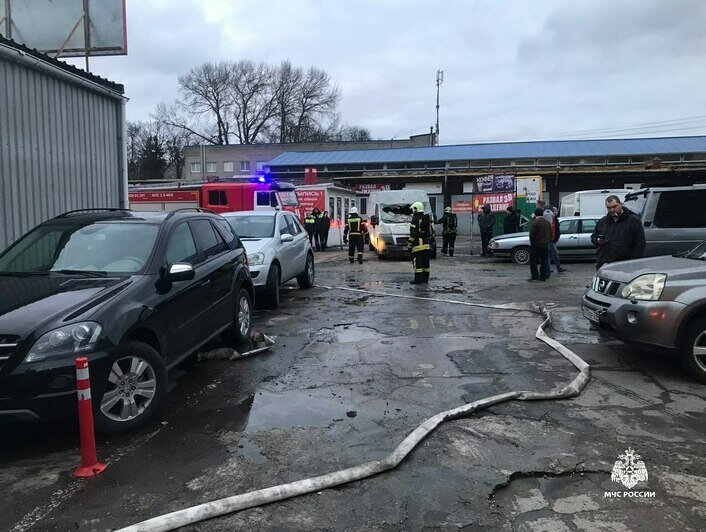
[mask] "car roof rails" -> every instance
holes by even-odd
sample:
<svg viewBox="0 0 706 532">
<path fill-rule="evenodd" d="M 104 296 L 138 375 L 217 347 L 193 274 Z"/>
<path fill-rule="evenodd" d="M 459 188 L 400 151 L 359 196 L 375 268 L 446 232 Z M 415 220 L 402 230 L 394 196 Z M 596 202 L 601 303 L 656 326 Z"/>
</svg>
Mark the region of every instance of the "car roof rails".
<svg viewBox="0 0 706 532">
<path fill-rule="evenodd" d="M 101 211 L 110 212 L 128 212 L 130 213 L 135 212 L 129 209 L 115 208 L 87 208 L 83 209 L 79 209 L 68 211 L 55 217 L 58 218 L 63 218 L 68 217 L 72 215 L 83 213 L 94 212 L 103 212 Z"/>
<path fill-rule="evenodd" d="M 165 220 L 171 218 L 174 214 L 182 212 L 201 212 L 211 214 L 218 214 L 210 209 L 203 208 L 199 207 L 190 207 L 188 208 L 183 208 L 170 211 Z"/>
</svg>

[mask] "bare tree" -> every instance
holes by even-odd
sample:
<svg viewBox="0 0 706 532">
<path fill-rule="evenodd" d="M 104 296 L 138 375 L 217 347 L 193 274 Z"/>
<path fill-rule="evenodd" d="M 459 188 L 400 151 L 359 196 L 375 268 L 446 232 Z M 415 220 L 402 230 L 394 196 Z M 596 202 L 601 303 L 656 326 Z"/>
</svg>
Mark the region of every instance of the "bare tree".
<svg viewBox="0 0 706 532">
<path fill-rule="evenodd" d="M 273 80 L 273 70 L 266 64 L 244 60 L 234 63 L 231 68 L 230 102 L 234 121 L 237 127 L 235 134 L 241 144 L 251 144 L 257 141 L 275 115 L 276 104 Z"/>
<path fill-rule="evenodd" d="M 231 133 L 229 118 L 232 101 L 231 95 L 233 70 L 231 64 L 227 62 L 207 63 L 191 69 L 189 73 L 178 78 L 182 99 L 179 106 L 197 117 L 205 119 L 207 123 L 215 122 L 215 134 L 210 137 L 210 143 L 221 145 L 229 144 L 229 137 Z M 181 124 L 177 126 L 187 130 L 186 124 Z M 193 130 L 192 133 L 204 137 Z"/>
<path fill-rule="evenodd" d="M 317 68 L 311 67 L 303 78 L 298 90 L 295 94 L 295 111 L 290 118 L 291 128 L 291 142 L 308 142 L 316 135 L 330 127 L 332 118 L 340 101 L 340 90 L 335 86 L 331 86 L 330 78 L 327 73 Z"/>
<path fill-rule="evenodd" d="M 155 110 L 152 114 L 152 119 L 162 127 L 174 128 L 181 131 L 190 137 L 194 142 L 210 144 L 218 144 L 218 137 L 217 128 L 215 124 L 202 115 L 197 116 L 190 113 L 188 109 L 180 103 L 167 104 L 163 102 L 158 104 Z"/>
<path fill-rule="evenodd" d="M 301 68 L 294 68 L 289 61 L 284 61 L 274 73 L 273 80 L 276 110 L 276 115 L 271 128 L 267 131 L 267 135 L 271 141 L 283 143 L 290 141 L 291 117 L 296 113 L 296 95 L 301 85 L 303 76 L 303 72 Z"/>
<path fill-rule="evenodd" d="M 322 70 L 312 67 L 306 71 L 284 60 L 277 68 L 247 60 L 235 62 L 207 63 L 190 70 L 188 74 L 179 77 L 180 100 L 172 104 L 159 104 L 152 117 L 161 129 L 168 130 L 173 148 L 167 147 L 169 158 L 179 164 L 175 149 L 184 142 L 228 145 L 233 139 L 241 144 L 250 144 L 261 141 L 286 143 L 293 142 L 322 142 L 351 138 L 367 138 L 360 127 L 355 133 L 347 126 L 341 126 L 337 108 L 341 97 L 340 90 L 332 84 L 329 75 Z"/>
</svg>

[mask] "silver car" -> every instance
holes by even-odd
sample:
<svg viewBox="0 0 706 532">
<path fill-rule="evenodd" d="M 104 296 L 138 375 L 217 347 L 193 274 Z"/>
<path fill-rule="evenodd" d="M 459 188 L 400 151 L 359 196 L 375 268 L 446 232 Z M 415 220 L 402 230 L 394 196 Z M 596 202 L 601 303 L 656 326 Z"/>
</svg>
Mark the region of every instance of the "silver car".
<svg viewBox="0 0 706 532">
<path fill-rule="evenodd" d="M 314 283 L 315 277 L 314 256 L 308 236 L 301 223 L 292 213 L 266 209 L 260 210 L 225 213 L 221 214 L 230 224 L 245 246 L 248 258 L 252 280 L 256 293 L 263 294 L 259 299 L 267 308 L 276 308 L 280 303 L 279 290 L 280 285 L 289 280 L 295 278 L 301 288 L 310 288 Z"/>
<path fill-rule="evenodd" d="M 664 348 L 678 353 L 685 370 L 698 381 L 706 383 L 706 242 L 702 242 L 689 252 L 676 256 L 661 256 L 606 264 L 597 271 L 591 286 L 582 296 L 582 313 L 592 323 L 611 332 L 628 343 L 645 346 Z"/>
<path fill-rule="evenodd" d="M 559 220 L 561 235 L 556 245 L 561 260 L 596 259 L 596 248 L 591 242 L 590 237 L 600 217 L 578 217 L 566 217 Z M 525 265 L 529 263 L 530 253 L 530 244 L 528 231 L 503 235 L 492 238 L 489 244 L 490 250 L 495 257 L 504 258 L 510 258 L 513 263 Z"/>
</svg>

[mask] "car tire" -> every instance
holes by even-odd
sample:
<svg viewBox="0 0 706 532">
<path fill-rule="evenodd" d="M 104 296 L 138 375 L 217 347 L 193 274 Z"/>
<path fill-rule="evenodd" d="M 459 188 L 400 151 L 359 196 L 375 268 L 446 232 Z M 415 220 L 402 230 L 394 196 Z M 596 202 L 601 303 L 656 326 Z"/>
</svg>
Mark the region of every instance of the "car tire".
<svg viewBox="0 0 706 532">
<path fill-rule="evenodd" d="M 134 430 L 145 425 L 154 419 L 166 394 L 168 378 L 165 364 L 162 358 L 156 350 L 147 344 L 137 341 L 127 341 L 119 347 L 118 353 L 108 375 L 105 390 L 95 403 L 94 410 L 95 427 L 98 432 L 105 435 L 117 435 Z"/>
<path fill-rule="evenodd" d="M 680 348 L 680 360 L 684 368 L 689 375 L 699 382 L 706 384 L 706 315 L 696 320 L 688 326 Z M 696 349 L 703 349 L 699 354 Z"/>
<path fill-rule="evenodd" d="M 278 308 L 280 301 L 280 275 L 279 264 L 273 263 L 269 269 L 263 300 L 263 303 L 266 308 L 273 309 Z"/>
<path fill-rule="evenodd" d="M 249 341 L 252 329 L 252 301 L 249 293 L 244 287 L 240 287 L 235 302 L 234 318 L 233 325 L 222 334 L 222 338 L 228 345 L 233 346 L 241 345 Z"/>
<path fill-rule="evenodd" d="M 315 280 L 315 272 L 314 259 L 312 255 L 308 253 L 306 261 L 305 270 L 297 277 L 297 281 L 300 288 L 305 289 L 311 288 L 314 284 Z"/>
<path fill-rule="evenodd" d="M 512 262 L 516 264 L 525 265 L 529 264 L 530 258 L 530 248 L 526 246 L 520 246 L 513 249 L 510 256 Z"/>
</svg>

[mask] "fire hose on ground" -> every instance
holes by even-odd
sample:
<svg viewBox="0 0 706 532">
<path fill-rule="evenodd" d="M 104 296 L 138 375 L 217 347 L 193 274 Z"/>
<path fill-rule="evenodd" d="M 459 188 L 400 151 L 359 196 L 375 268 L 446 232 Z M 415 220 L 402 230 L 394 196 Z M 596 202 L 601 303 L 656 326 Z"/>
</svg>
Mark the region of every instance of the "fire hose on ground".
<svg viewBox="0 0 706 532">
<path fill-rule="evenodd" d="M 531 305 L 529 310 L 541 314 L 544 319 L 537 329 L 535 337 L 557 351 L 579 370 L 579 374 L 568 384 L 560 390 L 553 392 L 513 391 L 478 400 L 437 414 L 427 419 L 414 430 L 385 458 L 323 475 L 241 494 L 206 503 L 153 518 L 122 529 L 118 532 L 157 531 L 166 531 L 219 516 L 279 501 L 364 479 L 395 468 L 404 460 L 413 449 L 440 425 L 446 421 L 466 416 L 485 408 L 513 400 L 525 401 L 566 399 L 578 396 L 590 379 L 590 366 L 572 351 L 546 334 L 545 330 L 551 323 L 551 315 L 545 306 Z M 407 298 L 505 310 L 528 310 L 526 306 L 511 304 L 496 305 L 448 300 L 339 287 L 318 286 L 330 290 L 344 290 L 369 294 Z"/>
</svg>

